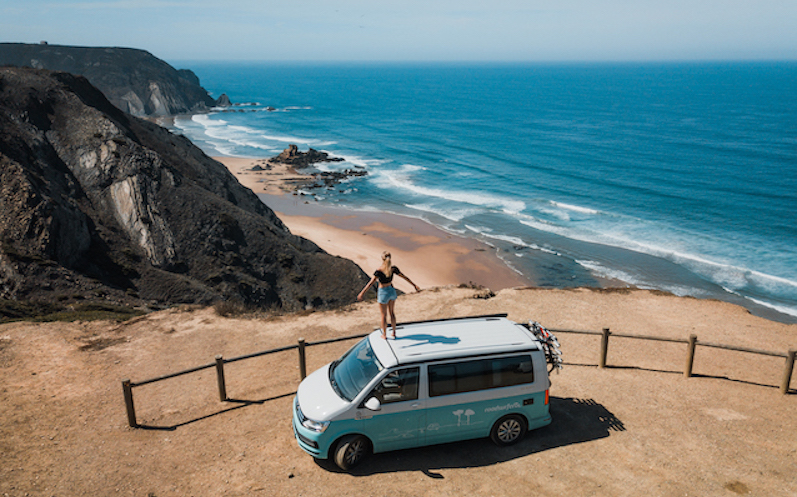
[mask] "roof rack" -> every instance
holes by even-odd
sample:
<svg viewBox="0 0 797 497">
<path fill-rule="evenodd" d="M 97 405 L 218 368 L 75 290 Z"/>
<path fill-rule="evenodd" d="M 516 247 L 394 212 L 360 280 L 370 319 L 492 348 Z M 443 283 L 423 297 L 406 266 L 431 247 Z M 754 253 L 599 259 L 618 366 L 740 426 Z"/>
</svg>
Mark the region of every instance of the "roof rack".
<svg viewBox="0 0 797 497">
<path fill-rule="evenodd" d="M 446 321 L 452 321 L 474 319 L 499 318 L 507 318 L 508 314 L 506 313 L 500 313 L 498 314 L 494 314 L 482 315 L 459 317 L 449 318 L 445 318 L 429 320 L 424 320 L 407 322 L 397 323 L 397 328 L 403 326 L 418 324 L 430 323 Z"/>
</svg>

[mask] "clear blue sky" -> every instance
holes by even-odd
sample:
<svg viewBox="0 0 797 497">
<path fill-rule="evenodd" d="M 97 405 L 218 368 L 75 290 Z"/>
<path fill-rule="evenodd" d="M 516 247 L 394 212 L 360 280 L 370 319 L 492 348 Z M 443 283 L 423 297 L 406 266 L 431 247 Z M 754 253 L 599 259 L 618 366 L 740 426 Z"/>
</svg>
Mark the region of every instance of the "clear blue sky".
<svg viewBox="0 0 797 497">
<path fill-rule="evenodd" d="M 225 3 L 212 0 L 0 0 L 0 41 L 91 46 L 120 46 L 146 49 L 163 60 L 204 60 L 411 61 L 556 61 L 727 60 L 776 59 L 797 60 L 797 0 L 420 0 L 326 0 L 233 0 Z"/>
</svg>

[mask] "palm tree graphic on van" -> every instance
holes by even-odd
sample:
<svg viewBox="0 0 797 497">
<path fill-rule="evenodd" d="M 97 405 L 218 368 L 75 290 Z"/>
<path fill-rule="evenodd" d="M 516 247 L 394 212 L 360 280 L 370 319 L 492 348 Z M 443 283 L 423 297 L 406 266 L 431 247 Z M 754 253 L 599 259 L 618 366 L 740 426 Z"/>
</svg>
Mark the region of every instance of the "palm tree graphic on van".
<svg viewBox="0 0 797 497">
<path fill-rule="evenodd" d="M 462 415 L 466 416 L 466 420 L 464 424 L 469 426 L 470 422 L 470 417 L 476 413 L 473 410 L 469 409 L 466 410 L 460 409 L 453 411 L 453 413 L 458 419 L 457 426 L 462 426 Z"/>
</svg>

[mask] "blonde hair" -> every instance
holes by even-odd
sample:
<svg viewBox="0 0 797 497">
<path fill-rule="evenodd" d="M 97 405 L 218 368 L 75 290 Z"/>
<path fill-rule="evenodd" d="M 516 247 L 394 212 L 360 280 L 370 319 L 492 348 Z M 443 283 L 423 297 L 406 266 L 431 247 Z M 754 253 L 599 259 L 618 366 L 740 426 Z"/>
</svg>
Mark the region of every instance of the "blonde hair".
<svg viewBox="0 0 797 497">
<path fill-rule="evenodd" d="M 391 255 L 389 251 L 384 251 L 381 256 L 383 261 L 382 265 L 380 269 L 385 275 L 388 278 L 390 278 L 392 274 L 392 268 Z"/>
</svg>

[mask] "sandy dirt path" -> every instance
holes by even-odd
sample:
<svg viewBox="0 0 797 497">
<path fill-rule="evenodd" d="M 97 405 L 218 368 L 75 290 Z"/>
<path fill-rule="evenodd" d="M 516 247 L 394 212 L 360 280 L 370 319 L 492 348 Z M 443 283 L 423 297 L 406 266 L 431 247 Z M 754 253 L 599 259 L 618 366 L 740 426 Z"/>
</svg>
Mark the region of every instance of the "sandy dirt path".
<svg viewBox="0 0 797 497">
<path fill-rule="evenodd" d="M 485 439 L 377 455 L 346 475 L 300 451 L 290 429 L 290 405 L 299 379 L 296 350 L 230 364 L 225 369 L 230 402 L 219 402 L 213 369 L 133 389 L 139 421 L 148 428 L 128 428 L 120 383 L 125 377 L 136 381 L 212 362 L 216 354 L 231 357 L 295 343 L 300 336 L 310 341 L 371 331 L 376 323 L 375 303 L 366 301 L 343 310 L 258 319 L 222 319 L 211 309 L 171 309 L 120 323 L 103 322 L 59 324 L 11 323 L 0 328 L 0 496 L 92 496 L 415 495 L 670 496 L 797 495 L 797 395 L 778 393 L 784 360 L 698 347 L 693 378 L 683 378 L 684 345 L 612 338 L 607 369 L 597 369 L 598 337 L 559 334 L 567 365 L 561 373 L 552 375 L 551 425 L 531 433 L 519 444 L 501 450 Z M 551 328 L 612 331 L 684 338 L 693 333 L 703 340 L 783 352 L 797 346 L 797 326 L 762 320 L 730 304 L 669 296 L 643 291 L 618 291 L 505 289 L 491 299 L 473 298 L 479 291 L 447 286 L 400 297 L 397 306 L 400 321 L 505 312 L 516 321 L 532 318 Z M 352 342 L 308 348 L 308 369 L 312 371 L 341 354 Z"/>
</svg>

